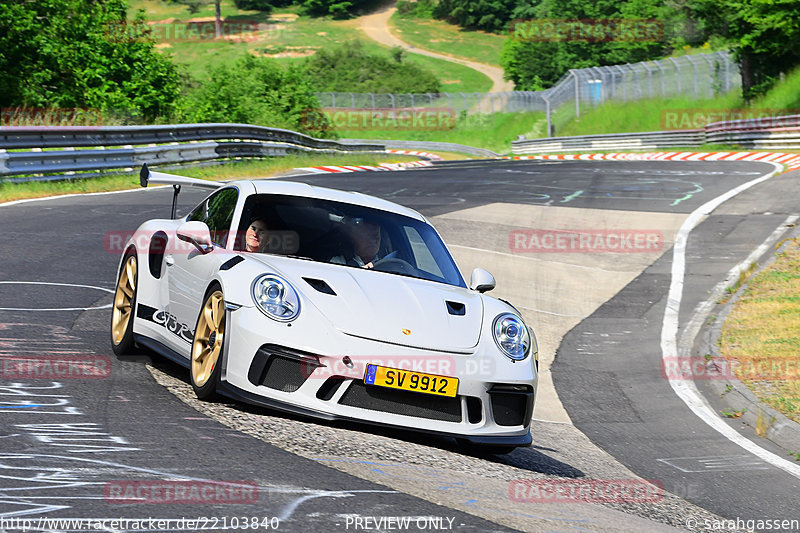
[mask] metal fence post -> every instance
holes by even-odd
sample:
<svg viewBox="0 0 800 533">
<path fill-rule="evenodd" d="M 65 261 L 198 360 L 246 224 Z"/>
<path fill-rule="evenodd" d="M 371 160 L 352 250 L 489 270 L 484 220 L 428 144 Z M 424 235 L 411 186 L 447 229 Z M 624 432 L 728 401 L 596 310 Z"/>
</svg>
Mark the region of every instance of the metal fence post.
<svg viewBox="0 0 800 533">
<path fill-rule="evenodd" d="M 678 95 L 682 94 L 682 77 L 680 65 L 674 58 L 670 57 L 669 59 L 673 64 L 675 66 L 677 79 Z"/>
<path fill-rule="evenodd" d="M 638 72 L 632 64 L 626 63 L 626 66 L 633 72 L 635 81 L 636 81 L 636 87 L 637 85 L 639 99 L 641 99 L 643 96 L 640 80 L 638 74 Z"/>
<path fill-rule="evenodd" d="M 693 70 L 693 78 L 694 92 L 695 98 L 699 98 L 698 81 L 698 75 L 696 63 L 692 60 L 691 56 L 686 56 L 686 58 L 692 66 Z"/>
<path fill-rule="evenodd" d="M 704 54 L 703 58 L 707 61 L 709 70 L 709 84 L 710 98 L 714 98 L 716 92 L 715 87 L 715 81 L 719 81 L 717 76 L 716 67 L 717 63 L 708 56 Z M 721 90 L 721 85 L 716 88 Z"/>
<path fill-rule="evenodd" d="M 661 78 L 661 93 L 662 97 L 666 97 L 665 82 L 665 72 L 661 64 L 660 60 L 656 61 L 654 61 L 659 70 L 659 71 Z"/>
<path fill-rule="evenodd" d="M 646 63 L 642 63 L 642 66 L 646 69 L 648 76 L 649 97 L 652 99 L 653 95 L 652 72 L 650 68 Z"/>
<path fill-rule="evenodd" d="M 579 89 L 578 75 L 574 69 L 570 69 L 569 72 L 572 77 L 573 77 L 575 86 L 575 110 L 576 118 L 580 117 Z M 549 114 L 548 119 L 549 121 Z"/>
<path fill-rule="evenodd" d="M 730 84 L 730 67 L 731 63 L 730 54 L 726 52 L 721 52 L 722 56 L 725 61 L 725 91 L 726 95 L 731 89 Z"/>
<path fill-rule="evenodd" d="M 552 134 L 552 130 L 551 111 L 550 101 L 546 94 L 542 93 L 542 98 L 545 102 L 546 109 L 547 127 L 547 131 L 546 136 L 551 138 Z"/>
<path fill-rule="evenodd" d="M 625 83 L 625 71 L 618 65 L 613 66 L 618 69 L 620 73 L 620 83 L 622 87 L 623 97 L 623 101 L 627 101 L 627 91 Z"/>
</svg>

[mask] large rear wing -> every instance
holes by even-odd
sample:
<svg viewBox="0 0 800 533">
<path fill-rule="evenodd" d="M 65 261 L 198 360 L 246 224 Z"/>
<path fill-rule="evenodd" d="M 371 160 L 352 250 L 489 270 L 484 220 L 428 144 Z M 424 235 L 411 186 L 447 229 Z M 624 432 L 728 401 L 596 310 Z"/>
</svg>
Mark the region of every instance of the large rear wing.
<svg viewBox="0 0 800 533">
<path fill-rule="evenodd" d="M 182 186 L 196 187 L 215 190 L 227 184 L 227 182 L 219 181 L 211 181 L 170 174 L 152 171 L 148 167 L 146 163 L 143 165 L 139 174 L 140 180 L 140 185 L 145 189 L 150 183 L 157 184 L 173 185 L 172 219 L 176 218 L 177 200 L 179 194 Z"/>
<path fill-rule="evenodd" d="M 176 186 L 188 186 L 211 189 L 216 189 L 224 186 L 226 182 L 211 181 L 200 179 L 159 172 L 151 171 L 145 162 L 142 167 L 139 175 L 140 179 L 140 185 L 146 188 L 150 183 L 157 184 L 166 184 Z"/>
</svg>

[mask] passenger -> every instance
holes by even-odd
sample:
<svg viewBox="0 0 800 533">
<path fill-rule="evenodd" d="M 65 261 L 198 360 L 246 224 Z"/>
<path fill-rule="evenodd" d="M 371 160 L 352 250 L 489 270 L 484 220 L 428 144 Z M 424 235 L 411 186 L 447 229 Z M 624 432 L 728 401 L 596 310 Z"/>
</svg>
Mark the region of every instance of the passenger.
<svg viewBox="0 0 800 533">
<path fill-rule="evenodd" d="M 245 237 L 245 251 L 257 253 L 262 253 L 266 251 L 269 241 L 269 235 L 267 225 L 263 218 L 255 217 L 249 224 Z"/>
<path fill-rule="evenodd" d="M 345 220 L 345 228 L 346 234 L 352 246 L 352 253 L 343 254 L 331 258 L 330 263 L 345 264 L 351 266 L 358 266 L 364 268 L 373 268 L 373 263 L 377 260 L 377 256 L 381 243 L 381 227 L 376 221 L 360 217 L 347 217 Z"/>
</svg>

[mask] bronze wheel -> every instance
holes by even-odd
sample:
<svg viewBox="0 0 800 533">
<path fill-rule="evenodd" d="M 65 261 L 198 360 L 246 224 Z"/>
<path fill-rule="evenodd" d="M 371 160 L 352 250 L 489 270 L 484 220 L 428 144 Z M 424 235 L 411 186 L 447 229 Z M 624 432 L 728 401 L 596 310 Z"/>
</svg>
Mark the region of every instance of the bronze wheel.
<svg viewBox="0 0 800 533">
<path fill-rule="evenodd" d="M 192 345 L 191 358 L 191 379 L 193 388 L 199 399 L 206 399 L 211 397 L 215 394 L 220 372 L 220 357 L 223 345 L 225 332 L 225 310 L 224 299 L 222 291 L 216 288 L 207 295 L 199 315 Z"/>
<path fill-rule="evenodd" d="M 133 346 L 133 314 L 135 309 L 137 282 L 137 261 L 135 253 L 129 253 L 124 260 L 120 272 L 112 308 L 111 332 L 112 348 L 118 356 L 129 352 Z"/>
</svg>

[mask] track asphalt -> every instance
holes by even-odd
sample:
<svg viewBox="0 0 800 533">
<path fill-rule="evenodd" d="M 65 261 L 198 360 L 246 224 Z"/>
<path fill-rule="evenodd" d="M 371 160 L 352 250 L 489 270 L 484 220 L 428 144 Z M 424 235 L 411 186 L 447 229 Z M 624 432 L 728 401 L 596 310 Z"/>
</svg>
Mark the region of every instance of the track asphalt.
<svg viewBox="0 0 800 533">
<path fill-rule="evenodd" d="M 408 516 L 437 518 L 457 531 L 504 531 L 506 526 L 328 468 L 228 428 L 195 411 L 154 382 L 146 368 L 147 354 L 118 361 L 110 351 L 107 329 L 109 310 L 90 310 L 107 304 L 114 280 L 119 250 L 109 250 L 108 232 L 132 231 L 144 220 L 168 215 L 170 190 L 158 190 L 65 198 L 0 207 L 0 281 L 16 282 L 0 285 L 0 340 L 1 358 L 51 354 L 75 354 L 107 360 L 113 370 L 106 379 L 0 380 L 0 518 L 23 517 L 280 517 L 285 531 L 352 530 L 354 517 Z M 708 428 L 674 394 L 660 372 L 660 337 L 671 259 L 669 250 L 565 336 L 552 367 L 553 381 L 569 417 L 578 429 L 641 477 L 657 480 L 668 490 L 726 518 L 794 518 L 799 480 L 758 460 Z M 498 204 L 637 212 L 654 217 L 667 213 L 685 216 L 706 201 L 771 170 L 761 163 L 470 161 L 415 171 L 295 177 L 291 180 L 370 193 L 411 207 L 432 218 Z M 771 179 L 723 205 L 690 234 L 681 325 L 706 293 L 794 211 L 792 174 Z M 217 501 L 203 504 L 116 504 L 106 500 L 115 483 L 168 479 L 234 481 L 258 489 L 258 503 Z M 535 453 L 544 457 L 527 468 L 546 473 L 547 449 L 516 450 L 513 457 Z M 179 212 L 186 212 L 203 197 L 203 192 L 182 193 Z M 71 310 L 38 312 L 10 310 L 18 308 Z"/>
</svg>

